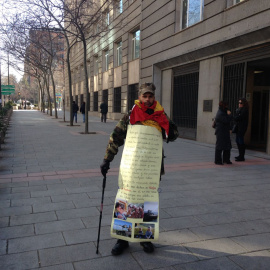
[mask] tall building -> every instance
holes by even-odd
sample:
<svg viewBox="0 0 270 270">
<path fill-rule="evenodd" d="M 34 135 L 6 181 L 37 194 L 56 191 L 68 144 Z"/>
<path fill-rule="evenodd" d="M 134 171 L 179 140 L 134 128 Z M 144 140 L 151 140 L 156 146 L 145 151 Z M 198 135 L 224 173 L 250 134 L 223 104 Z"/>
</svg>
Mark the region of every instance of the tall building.
<svg viewBox="0 0 270 270">
<path fill-rule="evenodd" d="M 217 112 L 219 100 L 225 100 L 229 102 L 230 109 L 234 113 L 238 105 L 238 97 L 246 97 L 250 105 L 249 126 L 245 139 L 250 148 L 261 150 L 270 154 L 270 134 L 269 130 L 270 122 L 269 94 L 270 88 L 270 50 L 270 1 L 260 0 L 150 0 L 144 1 L 136 0 L 117 1 L 116 8 L 104 10 L 108 24 L 121 25 L 113 28 L 104 36 L 90 41 L 88 45 L 88 54 L 90 94 L 90 114 L 99 116 L 99 104 L 104 100 L 108 101 L 109 109 L 108 118 L 118 119 L 131 108 L 136 97 L 140 83 L 153 81 L 157 87 L 156 97 L 162 104 L 169 115 L 177 124 L 182 137 L 194 139 L 201 142 L 214 143 L 215 139 L 214 131 L 211 127 L 212 120 Z M 80 103 L 85 97 L 82 88 L 82 62 L 78 61 L 81 48 L 79 45 L 73 49 L 72 67 L 73 73 L 73 97 Z"/>
</svg>

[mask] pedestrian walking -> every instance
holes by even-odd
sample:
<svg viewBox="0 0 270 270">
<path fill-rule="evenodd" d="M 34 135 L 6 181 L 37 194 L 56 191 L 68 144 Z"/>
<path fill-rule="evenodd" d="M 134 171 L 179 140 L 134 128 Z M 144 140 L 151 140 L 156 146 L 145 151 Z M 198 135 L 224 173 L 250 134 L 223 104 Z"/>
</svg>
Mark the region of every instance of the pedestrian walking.
<svg viewBox="0 0 270 270">
<path fill-rule="evenodd" d="M 83 117 L 83 124 L 85 121 L 85 102 L 84 102 L 81 104 L 80 111 L 82 113 Z"/>
<path fill-rule="evenodd" d="M 235 156 L 235 161 L 240 162 L 245 160 L 244 155 L 245 157 L 245 153 L 246 145 L 245 147 L 244 137 L 248 127 L 249 115 L 249 106 L 247 100 L 244 98 L 240 98 L 238 104 L 238 109 L 236 110 L 236 114 L 234 118 L 234 119 L 236 123 L 236 141 L 239 153 L 239 154 L 236 158 Z"/>
<path fill-rule="evenodd" d="M 103 101 L 100 106 L 101 112 L 100 110 L 101 114 L 101 122 L 107 123 L 106 122 L 108 109 L 108 105 L 107 105 L 106 101 Z"/>
<path fill-rule="evenodd" d="M 72 105 L 73 117 L 73 123 L 75 118 L 75 123 L 77 123 L 77 113 L 79 109 L 79 108 L 75 101 L 74 100 Z"/>
<path fill-rule="evenodd" d="M 224 163 L 231 164 L 230 158 L 231 148 L 232 148 L 230 136 L 230 124 L 232 120 L 232 117 L 231 112 L 228 108 L 228 106 L 227 102 L 221 101 L 219 103 L 219 108 L 215 118 L 216 127 L 215 128 L 216 141 L 215 154 L 215 164 L 219 165 L 223 165 Z"/>
<path fill-rule="evenodd" d="M 157 135 L 166 140 L 167 142 L 176 140 L 178 136 L 178 131 L 176 126 L 166 115 L 163 108 L 155 98 L 155 92 L 156 86 L 152 83 L 145 83 L 140 86 L 138 100 L 135 100 L 135 104 L 130 112 L 127 114 L 120 120 L 111 134 L 109 142 L 103 162 L 100 167 L 102 174 L 106 174 L 110 168 L 110 163 L 114 158 L 118 151 L 118 148 L 124 144 L 125 138 L 129 136 L 129 133 L 133 126 L 138 125 L 142 125 L 155 131 Z M 129 247 L 129 241 L 118 239 L 111 251 L 112 255 L 120 255 L 125 249 Z M 135 236 L 133 237 L 137 239 L 132 242 L 136 242 L 140 241 L 140 245 L 142 246 L 144 251 L 150 253 L 154 251 L 154 245 L 147 239 L 141 239 Z M 124 226 L 129 226 L 128 221 L 132 218 L 129 217 L 125 220 L 120 220 Z M 138 160 L 134 159 L 134 163 L 142 167 L 146 165 L 143 163 Z M 143 221 L 143 215 L 140 219 L 135 219 L 141 222 L 142 226 L 150 225 L 144 222 Z M 135 175 L 131 175 L 130 183 L 134 183 Z M 150 140 L 155 140 L 154 136 L 150 134 Z M 123 200 L 121 203 L 124 209 L 126 204 Z M 160 162 L 162 158 L 162 151 L 160 151 Z M 129 207 L 134 204 L 131 201 Z M 120 205 L 116 202 L 115 207 Z M 159 172 L 163 173 L 160 171 L 161 165 L 160 163 Z M 146 204 L 145 199 L 143 198 L 145 206 Z M 136 222 L 135 224 L 136 229 L 138 228 Z M 125 232 L 120 231 L 121 233 L 126 234 Z M 135 148 L 139 147 L 137 144 Z M 151 174 L 151 168 L 150 170 L 149 174 Z M 158 177 L 158 183 L 160 178 Z M 119 238 L 116 235 L 115 238 Z M 131 191 L 132 187 L 130 187 Z"/>
</svg>

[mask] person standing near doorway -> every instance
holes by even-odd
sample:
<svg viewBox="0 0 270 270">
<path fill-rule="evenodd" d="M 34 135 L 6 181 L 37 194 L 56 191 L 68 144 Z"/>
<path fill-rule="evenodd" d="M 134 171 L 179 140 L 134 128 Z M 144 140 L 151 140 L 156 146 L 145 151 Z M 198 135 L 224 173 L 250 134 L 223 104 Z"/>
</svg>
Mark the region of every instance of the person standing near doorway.
<svg viewBox="0 0 270 270">
<path fill-rule="evenodd" d="M 101 112 L 101 122 L 105 121 L 103 122 L 106 123 L 108 108 L 108 106 L 106 102 L 107 101 L 103 101 L 103 104 L 102 102 L 100 106 Z"/>
<path fill-rule="evenodd" d="M 239 153 L 239 154 L 236 158 L 235 156 L 235 161 L 240 162 L 245 161 L 245 149 L 246 147 L 244 141 L 244 137 L 247 130 L 249 117 L 249 108 L 247 100 L 244 98 L 240 98 L 238 104 L 238 109 L 236 110 L 236 114 L 234 118 L 235 121 L 237 126 L 236 127 L 236 141 Z"/>
<path fill-rule="evenodd" d="M 75 101 L 74 100 L 72 105 L 73 117 L 73 123 L 75 118 L 75 123 L 77 123 L 77 113 L 79 109 L 79 108 Z"/>
<path fill-rule="evenodd" d="M 231 144 L 230 133 L 230 124 L 232 120 L 232 117 L 231 112 L 228 108 L 228 104 L 224 101 L 220 101 L 219 104 L 219 109 L 216 115 L 215 120 L 216 124 L 215 131 L 216 138 L 215 157 L 215 164 L 218 165 L 223 165 L 224 163 L 229 164 L 233 164 L 230 160 L 230 154 L 232 146 Z"/>
<path fill-rule="evenodd" d="M 83 124 L 85 121 L 85 102 L 83 102 L 80 108 L 80 112 L 82 113 L 83 117 Z"/>
</svg>

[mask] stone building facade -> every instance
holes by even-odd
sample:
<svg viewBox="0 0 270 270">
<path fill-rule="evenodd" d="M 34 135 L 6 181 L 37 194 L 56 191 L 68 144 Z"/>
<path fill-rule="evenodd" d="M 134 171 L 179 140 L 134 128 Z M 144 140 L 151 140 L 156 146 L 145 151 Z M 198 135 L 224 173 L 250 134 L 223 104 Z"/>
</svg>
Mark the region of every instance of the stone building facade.
<svg viewBox="0 0 270 270">
<path fill-rule="evenodd" d="M 211 123 L 217 111 L 219 100 L 225 100 L 229 102 L 230 109 L 234 112 L 238 105 L 238 99 L 243 96 L 247 98 L 250 108 L 249 127 L 246 136 L 247 145 L 251 148 L 270 153 L 269 117 L 270 65 L 270 1 L 260 0 L 135 0 L 120 1 L 121 7 L 120 12 L 110 11 L 110 23 L 121 22 L 119 27 L 115 28 L 104 36 L 89 43 L 90 114 L 99 116 L 99 104 L 104 100 L 108 101 L 109 109 L 108 118 L 118 119 L 131 108 L 134 100 L 137 96 L 138 87 L 140 83 L 153 81 L 157 87 L 156 97 L 162 104 L 169 115 L 177 124 L 182 137 L 194 139 L 201 142 L 214 143 L 215 138 Z M 85 97 L 83 91 L 81 71 L 83 67 L 79 59 L 80 49 L 79 44 L 73 55 L 72 69 L 75 79 L 73 85 L 73 98 L 77 100 L 79 104 Z"/>
</svg>

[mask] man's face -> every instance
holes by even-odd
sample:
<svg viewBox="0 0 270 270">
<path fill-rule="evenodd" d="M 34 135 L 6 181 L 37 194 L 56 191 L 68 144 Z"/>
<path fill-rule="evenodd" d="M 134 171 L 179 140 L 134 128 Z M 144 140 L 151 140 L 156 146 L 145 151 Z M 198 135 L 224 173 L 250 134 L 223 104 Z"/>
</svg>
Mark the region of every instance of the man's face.
<svg viewBox="0 0 270 270">
<path fill-rule="evenodd" d="M 154 103 L 155 99 L 155 96 L 151 93 L 145 93 L 139 96 L 139 98 L 140 102 L 145 103 L 143 104 L 147 107 L 149 107 Z"/>
</svg>

